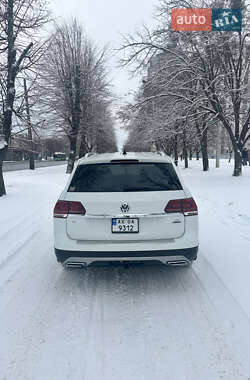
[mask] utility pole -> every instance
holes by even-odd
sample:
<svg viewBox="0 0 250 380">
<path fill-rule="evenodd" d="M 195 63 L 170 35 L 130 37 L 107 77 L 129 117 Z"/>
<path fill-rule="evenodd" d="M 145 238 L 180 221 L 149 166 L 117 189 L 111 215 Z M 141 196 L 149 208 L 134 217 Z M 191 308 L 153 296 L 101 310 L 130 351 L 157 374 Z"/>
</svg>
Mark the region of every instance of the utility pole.
<svg viewBox="0 0 250 380">
<path fill-rule="evenodd" d="M 34 154 L 34 148 L 32 134 L 32 128 L 30 114 L 29 102 L 28 95 L 26 79 L 24 78 L 23 77 L 24 85 L 24 89 L 25 105 L 27 118 L 28 130 L 29 149 L 29 158 L 30 170 L 34 170 L 35 169 Z"/>
</svg>

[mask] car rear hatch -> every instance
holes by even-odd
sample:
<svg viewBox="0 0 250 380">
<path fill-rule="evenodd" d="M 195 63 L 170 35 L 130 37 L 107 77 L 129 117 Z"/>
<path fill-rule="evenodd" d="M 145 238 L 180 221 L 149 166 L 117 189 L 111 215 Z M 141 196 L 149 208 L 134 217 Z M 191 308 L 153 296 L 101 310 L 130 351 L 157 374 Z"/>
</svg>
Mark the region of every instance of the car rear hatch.
<svg viewBox="0 0 250 380">
<path fill-rule="evenodd" d="M 182 212 L 165 213 L 164 209 L 170 200 L 186 198 L 186 196 L 171 163 L 139 162 L 128 162 L 124 161 L 101 164 L 94 164 L 82 165 L 78 167 L 64 199 L 68 201 L 81 202 L 87 212 L 83 215 L 69 214 L 67 218 L 67 234 L 72 239 L 90 241 L 127 241 L 173 239 L 180 237 L 184 234 L 185 228 L 184 216 Z M 127 230 L 116 232 L 113 224 L 120 223 L 125 219 L 125 225 L 128 219 L 136 224 L 134 231 Z"/>
</svg>

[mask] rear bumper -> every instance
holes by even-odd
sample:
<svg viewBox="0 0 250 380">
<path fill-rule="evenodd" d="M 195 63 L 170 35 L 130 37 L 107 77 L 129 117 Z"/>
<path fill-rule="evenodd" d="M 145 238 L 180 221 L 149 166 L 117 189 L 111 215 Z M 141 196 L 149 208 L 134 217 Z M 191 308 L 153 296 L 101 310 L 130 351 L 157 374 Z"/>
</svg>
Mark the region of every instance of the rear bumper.
<svg viewBox="0 0 250 380">
<path fill-rule="evenodd" d="M 55 247 L 55 253 L 58 262 L 65 264 L 72 263 L 81 263 L 83 266 L 92 264 L 93 262 L 114 261 L 159 261 L 165 264 L 177 263 L 186 261 L 187 264 L 197 259 L 198 246 L 192 248 L 169 250 L 138 251 L 115 251 L 111 252 L 103 251 L 71 251 L 56 249 Z"/>
</svg>

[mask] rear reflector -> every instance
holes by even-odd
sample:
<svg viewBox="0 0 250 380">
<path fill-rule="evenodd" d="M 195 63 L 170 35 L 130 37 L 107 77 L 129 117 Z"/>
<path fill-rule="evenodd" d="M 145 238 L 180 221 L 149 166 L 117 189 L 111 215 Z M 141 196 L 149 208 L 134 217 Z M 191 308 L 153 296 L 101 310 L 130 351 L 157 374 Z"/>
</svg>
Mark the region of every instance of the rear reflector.
<svg viewBox="0 0 250 380">
<path fill-rule="evenodd" d="M 58 200 L 54 208 L 54 215 L 52 215 L 56 218 L 68 218 L 66 217 L 70 214 L 81 215 L 85 215 L 86 211 L 81 202 L 71 201 L 66 201 Z"/>
<path fill-rule="evenodd" d="M 173 200 L 169 201 L 167 205 L 164 210 L 167 213 L 182 213 L 186 216 L 198 215 L 198 209 L 196 204 L 193 198 L 188 198 L 186 199 L 181 199 Z"/>
</svg>

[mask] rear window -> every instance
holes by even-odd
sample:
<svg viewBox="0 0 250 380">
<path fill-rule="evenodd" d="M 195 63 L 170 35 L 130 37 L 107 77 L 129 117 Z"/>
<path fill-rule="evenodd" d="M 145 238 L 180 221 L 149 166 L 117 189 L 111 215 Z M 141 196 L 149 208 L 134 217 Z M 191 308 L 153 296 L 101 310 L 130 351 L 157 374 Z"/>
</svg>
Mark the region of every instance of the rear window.
<svg viewBox="0 0 250 380">
<path fill-rule="evenodd" d="M 76 170 L 68 190 L 70 192 L 125 192 L 160 191 L 181 190 L 182 187 L 173 167 L 171 163 L 116 163 L 88 164 L 79 166 Z"/>
</svg>

